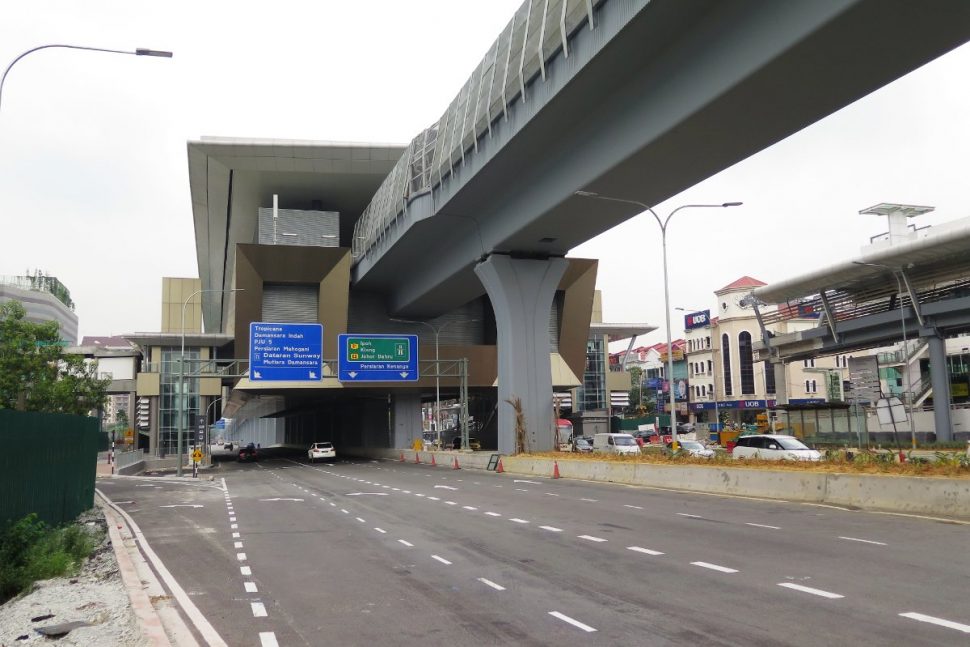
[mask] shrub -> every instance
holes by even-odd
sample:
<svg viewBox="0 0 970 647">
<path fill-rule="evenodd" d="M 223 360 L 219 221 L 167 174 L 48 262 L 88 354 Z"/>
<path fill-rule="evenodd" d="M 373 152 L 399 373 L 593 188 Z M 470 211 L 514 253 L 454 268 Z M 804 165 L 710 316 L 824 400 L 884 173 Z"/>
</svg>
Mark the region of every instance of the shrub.
<svg viewBox="0 0 970 647">
<path fill-rule="evenodd" d="M 71 524 L 56 528 L 49 527 L 33 513 L 17 521 L 6 525 L 0 532 L 0 604 L 26 590 L 33 582 L 70 573 L 76 573 L 84 559 L 90 555 L 98 540 L 83 527 Z"/>
</svg>

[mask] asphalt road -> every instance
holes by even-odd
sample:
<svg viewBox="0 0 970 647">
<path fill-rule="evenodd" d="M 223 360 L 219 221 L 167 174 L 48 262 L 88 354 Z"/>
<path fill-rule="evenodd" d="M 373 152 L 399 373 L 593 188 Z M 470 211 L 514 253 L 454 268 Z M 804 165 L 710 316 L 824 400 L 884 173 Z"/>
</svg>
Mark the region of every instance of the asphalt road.
<svg viewBox="0 0 970 647">
<path fill-rule="evenodd" d="M 797 645 L 970 645 L 970 525 L 812 505 L 518 476 L 405 463 L 361 461 L 311 465 L 284 458 L 249 464 L 223 463 L 212 483 L 126 478 L 98 482 L 102 490 L 136 519 L 153 549 L 228 645 Z"/>
</svg>

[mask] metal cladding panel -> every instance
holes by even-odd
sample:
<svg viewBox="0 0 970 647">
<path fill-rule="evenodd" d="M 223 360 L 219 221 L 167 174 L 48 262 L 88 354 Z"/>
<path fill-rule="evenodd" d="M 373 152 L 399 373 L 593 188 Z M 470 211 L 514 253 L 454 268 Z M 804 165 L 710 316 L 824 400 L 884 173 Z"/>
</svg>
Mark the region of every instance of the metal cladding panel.
<svg viewBox="0 0 970 647">
<path fill-rule="evenodd" d="M 303 285 L 265 284 L 263 288 L 262 305 L 262 321 L 267 322 L 290 323 L 317 323 L 319 308 L 319 286 L 315 284 Z"/>
<path fill-rule="evenodd" d="M 565 292 L 559 289 L 555 294 L 550 312 L 549 328 L 550 344 L 550 352 L 559 352 L 560 331 Z"/>
<path fill-rule="evenodd" d="M 278 218 L 274 220 L 272 208 L 259 208 L 257 242 L 263 245 L 317 246 L 326 247 L 339 247 L 339 213 L 330 211 L 277 209 Z"/>
<path fill-rule="evenodd" d="M 425 324 L 415 321 L 393 321 L 386 311 L 385 305 L 382 297 L 376 294 L 358 293 L 351 293 L 350 297 L 348 317 L 348 332 L 389 334 L 396 333 L 418 335 L 420 347 L 433 349 L 435 340 L 431 327 L 439 330 L 438 339 L 439 345 L 477 345 L 483 343 L 485 326 L 481 300 L 474 300 L 451 312 L 430 320 Z"/>
</svg>

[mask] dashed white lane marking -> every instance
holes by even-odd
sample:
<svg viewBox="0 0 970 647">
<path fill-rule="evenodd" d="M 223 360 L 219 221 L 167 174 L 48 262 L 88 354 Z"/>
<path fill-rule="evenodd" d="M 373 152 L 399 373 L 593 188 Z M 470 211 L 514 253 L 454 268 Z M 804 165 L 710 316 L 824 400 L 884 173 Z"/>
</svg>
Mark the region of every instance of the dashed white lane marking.
<svg viewBox="0 0 970 647">
<path fill-rule="evenodd" d="M 705 562 L 697 561 L 690 564 L 716 571 L 726 573 L 735 573 L 739 570 Z"/>
<path fill-rule="evenodd" d="M 875 545 L 886 546 L 887 544 L 883 542 L 876 541 L 850 537 L 841 536 L 837 537 L 840 539 L 857 542 L 871 544 Z"/>
<path fill-rule="evenodd" d="M 505 591 L 505 587 L 502 586 L 485 578 L 477 578 L 479 581 L 496 590 L 501 591 Z"/>
<path fill-rule="evenodd" d="M 488 511 L 483 514 L 494 517 L 499 517 L 503 516 L 499 513 Z"/>
<path fill-rule="evenodd" d="M 424 497 L 425 495 L 421 493 L 416 493 L 415 496 L 420 497 Z"/>
<path fill-rule="evenodd" d="M 578 538 L 594 542 L 604 542 L 608 541 L 607 539 L 586 535 L 579 535 Z"/>
<path fill-rule="evenodd" d="M 413 493 L 412 492 L 408 490 L 402 490 L 402 493 L 409 494 Z"/>
<path fill-rule="evenodd" d="M 473 511 L 477 510 L 477 508 L 473 506 L 470 506 L 466 505 L 461 507 L 464 507 L 462 508 L 468 510 Z"/>
<path fill-rule="evenodd" d="M 448 500 L 444 502 L 448 505 L 457 505 L 457 502 Z"/>
<path fill-rule="evenodd" d="M 438 497 L 432 496 L 428 496 L 427 499 L 429 500 L 436 501 L 440 501 L 440 498 Z"/>
<path fill-rule="evenodd" d="M 529 491 L 528 489 L 516 488 L 514 489 L 517 491 L 523 492 L 527 492 Z"/>
<path fill-rule="evenodd" d="M 229 521 L 231 522 L 235 522 L 237 521 L 236 517 L 231 516 L 230 518 L 229 516 Z"/>
<path fill-rule="evenodd" d="M 948 628 L 957 630 L 966 633 L 970 633 L 970 625 L 963 624 L 923 614 L 915 612 L 899 613 L 900 616 L 923 622 L 929 623 Z"/>
<path fill-rule="evenodd" d="M 230 529 L 238 529 L 238 524 L 234 523 L 233 522 L 230 526 Z"/>
<path fill-rule="evenodd" d="M 553 493 L 548 493 L 548 492 L 544 494 L 550 496 L 560 496 L 559 494 Z"/>
<path fill-rule="evenodd" d="M 251 567 L 247 566 L 243 566 L 239 568 L 242 575 L 248 576 L 252 575 Z"/>
<path fill-rule="evenodd" d="M 594 499 L 586 498 L 582 498 L 579 500 L 587 502 L 598 502 L 598 500 Z"/>
<path fill-rule="evenodd" d="M 374 530 L 382 534 L 386 534 L 386 532 L 384 529 L 377 527 L 375 527 Z"/>
<path fill-rule="evenodd" d="M 545 525 L 541 526 L 540 527 L 540 528 L 551 532 L 562 532 L 562 529 L 556 527 Z"/>
<path fill-rule="evenodd" d="M 247 557 L 246 553 L 240 552 L 241 553 L 237 553 L 237 560 L 240 561 L 246 561 Z"/>
<path fill-rule="evenodd" d="M 400 491 L 400 488 L 392 488 L 392 491 Z"/>
<path fill-rule="evenodd" d="M 518 518 L 509 518 L 509 521 L 522 524 L 526 524 L 531 523 L 527 520 L 526 520 Z"/>
<path fill-rule="evenodd" d="M 252 602 L 251 606 L 254 617 L 267 617 L 267 612 L 263 603 L 259 602 Z"/>
<path fill-rule="evenodd" d="M 446 565 L 452 565 L 452 562 L 449 561 L 437 555 L 432 555 L 432 558 Z"/>
<path fill-rule="evenodd" d="M 551 611 L 549 614 L 586 632 L 596 632 L 597 629 L 556 611 Z"/>
<path fill-rule="evenodd" d="M 276 637 L 274 632 L 260 632 L 259 635 L 260 643 L 261 647 L 279 647 Z"/>
<path fill-rule="evenodd" d="M 357 517 L 356 516 L 356 520 L 362 523 L 366 523 L 366 522 L 363 518 Z"/>
<path fill-rule="evenodd" d="M 626 504 L 625 503 L 623 507 L 641 510 L 643 510 L 644 509 L 640 506 Z"/>
<path fill-rule="evenodd" d="M 407 541 L 402 539 L 398 539 L 398 542 L 408 547 L 413 547 L 413 544 Z"/>
<path fill-rule="evenodd" d="M 336 507 L 336 504 L 332 502 L 329 502 L 329 505 L 333 507 Z"/>
<path fill-rule="evenodd" d="M 664 553 L 662 552 L 637 546 L 630 546 L 626 548 L 632 551 L 654 556 L 663 555 Z"/>
<path fill-rule="evenodd" d="M 793 583 L 789 583 L 779 583 L 778 586 L 807 593 L 818 596 L 830 599 L 839 599 L 845 597 L 842 595 L 814 588 L 808 587 Z"/>
<path fill-rule="evenodd" d="M 692 514 L 684 513 L 679 513 L 678 511 L 677 515 L 689 518 L 702 518 L 701 516 Z"/>
<path fill-rule="evenodd" d="M 253 582 L 244 582 L 244 588 L 247 593 L 254 593 L 258 592 L 257 585 Z"/>
<path fill-rule="evenodd" d="M 782 528 L 775 526 L 762 524 L 745 522 L 745 525 L 768 529 L 779 530 Z"/>
<path fill-rule="evenodd" d="M 345 514 L 349 514 L 349 511 L 341 508 L 340 511 Z"/>
<path fill-rule="evenodd" d="M 240 538 L 240 533 L 238 532 L 233 532 L 232 534 L 232 538 L 237 539 L 235 538 Z"/>
<path fill-rule="evenodd" d="M 239 541 L 235 542 L 234 543 L 234 548 L 239 549 L 243 548 L 243 542 Z"/>
</svg>

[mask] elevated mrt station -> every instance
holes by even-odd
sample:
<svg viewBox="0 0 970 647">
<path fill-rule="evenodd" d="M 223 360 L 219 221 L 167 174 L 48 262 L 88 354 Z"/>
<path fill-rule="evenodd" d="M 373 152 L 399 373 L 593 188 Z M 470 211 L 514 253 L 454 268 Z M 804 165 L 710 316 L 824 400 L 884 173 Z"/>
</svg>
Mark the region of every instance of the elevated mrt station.
<svg viewBox="0 0 970 647">
<path fill-rule="evenodd" d="M 585 366 L 597 262 L 585 259 L 559 259 L 556 275 L 539 272 L 512 310 L 497 313 L 480 282 L 475 290 L 449 295 L 461 304 L 435 317 L 410 317 L 388 310 L 388 295 L 355 288 L 351 275 L 351 251 L 355 222 L 402 153 L 402 147 L 298 142 L 206 139 L 188 144 L 191 188 L 206 335 L 188 335 L 190 353 L 195 341 L 218 344 L 203 356 L 233 359 L 186 365 L 191 378 L 207 382 L 218 376 L 225 391 L 222 416 L 232 421 L 229 437 L 262 445 L 304 447 L 312 442 L 330 440 L 339 447 L 372 446 L 407 447 L 436 424 L 427 418 L 437 400 L 453 400 L 464 394 L 472 433 L 487 448 L 513 452 L 498 436 L 497 413 L 498 403 L 498 317 L 518 318 L 547 340 L 541 348 L 514 337 L 506 342 L 525 373 L 545 360 L 544 391 L 519 396 L 540 401 L 548 412 L 549 431 L 533 427 L 526 441 L 537 448 L 552 441 L 553 390 L 579 387 Z M 322 325 L 322 368 L 316 379 L 267 378 L 250 367 L 253 322 Z M 337 367 L 339 338 L 347 333 L 368 338 L 414 336 L 417 341 L 417 375 L 389 381 L 358 381 Z M 441 254 L 451 243 L 430 234 L 424 242 L 426 255 Z M 455 415 L 442 420 L 447 442 L 457 433 Z M 177 347 L 178 335 L 167 335 L 166 345 Z M 494 272 L 512 271 L 523 277 L 519 268 L 497 268 Z M 404 264 L 396 270 L 405 278 L 410 268 Z"/>
</svg>

